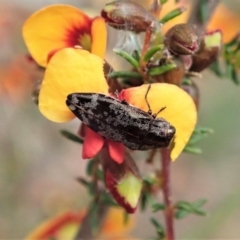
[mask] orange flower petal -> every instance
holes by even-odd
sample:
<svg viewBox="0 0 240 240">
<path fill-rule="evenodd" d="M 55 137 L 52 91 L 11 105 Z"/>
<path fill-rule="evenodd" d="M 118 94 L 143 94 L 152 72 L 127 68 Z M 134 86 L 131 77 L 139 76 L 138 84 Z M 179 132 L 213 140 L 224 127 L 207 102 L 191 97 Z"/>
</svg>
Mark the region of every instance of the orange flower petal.
<svg viewBox="0 0 240 240">
<path fill-rule="evenodd" d="M 107 141 L 108 145 L 109 154 L 113 160 L 120 164 L 123 162 L 124 158 L 124 145 L 118 142 L 116 142 L 112 140 L 108 139 Z"/>
<path fill-rule="evenodd" d="M 207 29 L 211 31 L 212 30 L 221 29 L 223 34 L 223 41 L 226 42 L 230 41 L 232 38 L 236 36 L 236 35 L 239 31 L 240 20 L 240 16 L 229 9 L 222 3 L 220 3 L 214 13 L 213 17 L 211 18 L 207 27 Z"/>
<path fill-rule="evenodd" d="M 85 213 L 86 212 L 82 211 L 78 213 L 68 212 L 66 212 L 54 218 L 48 220 L 39 225 L 36 229 L 27 236 L 26 240 L 33 240 L 31 239 L 40 240 L 46 240 L 54 236 L 56 237 L 61 229 L 62 228 L 68 224 L 70 224 L 75 223 L 77 227 L 80 221 L 81 221 L 85 214 Z"/>
<path fill-rule="evenodd" d="M 172 150 L 171 155 L 171 159 L 174 160 L 178 157 L 187 143 L 193 131 L 196 124 L 197 118 L 197 114 L 195 105 L 191 97 L 184 91 L 178 87 L 174 85 L 165 83 L 154 83 L 156 84 L 151 84 L 151 88 L 147 96 L 148 101 L 150 105 L 152 112 L 155 113 L 159 111 L 163 107 L 167 107 L 157 115 L 158 117 L 162 117 L 173 125 L 176 129 L 175 140 L 175 144 Z M 121 92 L 121 97 L 131 104 L 145 111 L 149 111 L 145 99 L 145 95 L 147 91 L 149 85 L 141 85 L 143 86 L 132 88 L 126 89 Z"/>
<path fill-rule="evenodd" d="M 104 139 L 98 134 L 89 128 L 87 126 L 85 129 L 86 133 L 85 135 L 83 147 L 82 152 L 82 158 L 85 159 L 89 159 L 94 157 L 102 148 L 104 144 Z"/>
<path fill-rule="evenodd" d="M 73 47 L 76 45 L 80 45 L 81 37 L 89 35 L 91 40 L 91 25 L 92 19 L 78 9 L 74 7 L 66 5 L 53 5 L 39 10 L 28 18 L 23 27 L 23 36 L 26 44 L 31 54 L 38 64 L 42 66 L 46 66 L 47 62 L 48 54 L 62 48 L 67 47 Z M 91 44 L 90 45 L 88 50 L 90 50 Z"/>
<path fill-rule="evenodd" d="M 104 58 L 106 47 L 107 41 L 106 43 L 107 35 L 107 30 L 106 26 L 105 21 L 102 17 L 95 17 L 97 18 L 93 19 L 91 29 L 92 43 L 91 48 L 91 52 L 103 58 Z"/>
<path fill-rule="evenodd" d="M 79 224 L 82 220 L 86 213 L 86 211 L 84 210 L 80 212 L 66 212 L 58 216 L 52 218 L 42 223 L 28 235 L 25 239 L 28 240 L 48 240 L 52 238 L 62 240 L 73 239 L 77 232 L 79 227 Z M 124 219 L 125 217 L 125 213 L 124 209 L 111 207 L 107 213 L 102 227 L 101 234 L 100 232 L 101 237 L 114 239 L 118 238 L 119 239 L 131 239 L 123 237 L 123 234 L 132 229 L 134 224 L 133 217 L 129 217 L 128 221 L 125 223 Z"/>
<path fill-rule="evenodd" d="M 127 222 L 125 220 L 125 210 L 124 210 L 121 208 L 111 207 L 109 210 L 106 217 L 106 221 L 103 224 L 101 235 L 103 237 L 111 237 L 112 240 L 114 236 L 115 238 L 113 239 L 119 239 L 122 234 L 127 232 L 131 230 L 132 229 L 134 225 L 133 216 L 129 216 L 129 218 Z M 127 238 L 120 238 L 123 239 L 129 239 Z"/>
<path fill-rule="evenodd" d="M 68 94 L 76 92 L 97 92 L 105 94 L 108 94 L 108 86 L 103 74 L 103 59 L 84 50 L 70 48 L 66 48 L 57 52 L 51 59 L 46 70 L 40 93 L 39 98 L 39 108 L 42 114 L 51 121 L 58 122 L 67 122 L 75 117 L 73 113 L 68 108 L 65 103 Z"/>
</svg>

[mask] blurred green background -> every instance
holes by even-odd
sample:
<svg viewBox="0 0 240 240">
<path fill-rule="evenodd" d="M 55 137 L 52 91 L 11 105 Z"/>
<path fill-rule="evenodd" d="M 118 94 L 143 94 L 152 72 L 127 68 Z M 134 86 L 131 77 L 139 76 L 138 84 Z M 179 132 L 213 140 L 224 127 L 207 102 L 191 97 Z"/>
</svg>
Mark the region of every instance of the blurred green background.
<svg viewBox="0 0 240 240">
<path fill-rule="evenodd" d="M 24 56 L 27 51 L 21 35 L 21 27 L 28 16 L 35 11 L 44 6 L 57 3 L 64 3 L 99 11 L 107 1 L 73 0 L 64 1 L 46 0 L 19 1 L 15 0 L 0 0 L 0 126 L 0 239 L 22 239 L 36 226 L 45 219 L 57 214 L 65 209 L 77 210 L 88 205 L 88 197 L 84 189 L 75 180 L 77 176 L 83 175 L 86 161 L 81 160 L 81 146 L 64 139 L 58 132 L 62 129 L 67 129 L 76 133 L 79 124 L 77 120 L 67 124 L 56 124 L 49 121 L 40 114 L 36 106 L 31 100 L 31 91 L 34 80 L 41 79 L 41 74 L 30 67 Z M 184 154 L 173 164 L 172 179 L 174 200 L 186 200 L 193 201 L 200 198 L 205 198 L 209 200 L 205 208 L 209 213 L 207 217 L 200 217 L 192 216 L 175 222 L 178 239 L 240 239 L 240 230 L 238 226 L 240 219 L 240 119 L 240 87 L 235 85 L 229 79 L 218 79 L 211 71 L 205 71 L 202 78 L 195 80 L 199 88 L 200 94 L 199 125 L 214 128 L 214 133 L 204 140 L 200 145 L 204 153 L 198 156 Z M 136 215 L 137 224 L 131 235 L 141 240 L 154 235 L 154 230 L 149 221 L 150 212 L 143 215 L 139 211 Z M 236 0 L 225 1 L 232 11 L 240 9 L 240 1 Z"/>
</svg>

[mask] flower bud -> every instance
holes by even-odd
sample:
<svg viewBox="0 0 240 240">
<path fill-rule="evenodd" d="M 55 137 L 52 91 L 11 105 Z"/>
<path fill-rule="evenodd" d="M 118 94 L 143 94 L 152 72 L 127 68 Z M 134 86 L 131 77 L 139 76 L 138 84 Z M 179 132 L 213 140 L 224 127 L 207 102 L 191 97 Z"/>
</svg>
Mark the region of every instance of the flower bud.
<svg viewBox="0 0 240 240">
<path fill-rule="evenodd" d="M 200 72 L 211 65 L 218 58 L 222 43 L 222 34 L 220 30 L 215 31 L 207 33 L 204 38 L 201 42 L 201 45 L 199 51 L 192 56 L 192 65 L 190 69 L 190 71 L 196 72 Z"/>
<path fill-rule="evenodd" d="M 144 32 L 151 26 L 155 27 L 159 24 L 158 23 L 150 12 L 145 9 L 141 6 L 136 3 L 123 1 L 117 1 L 106 4 L 105 6 L 101 13 L 101 15 L 105 20 L 108 24 L 110 26 L 116 29 L 121 29 L 135 32 L 136 33 Z"/>
<path fill-rule="evenodd" d="M 167 32 L 164 38 L 164 43 L 167 49 L 172 53 L 178 55 L 191 55 L 198 51 L 200 42 L 200 39 L 196 29 L 195 26 L 188 24 L 177 24 L 167 31 Z"/>
<path fill-rule="evenodd" d="M 134 161 L 131 156 L 127 153 L 125 153 L 125 157 L 123 163 L 119 164 L 112 160 L 107 150 L 104 147 L 101 152 L 101 162 L 103 169 L 105 178 L 105 182 L 106 186 L 117 203 L 125 209 L 129 213 L 134 213 L 136 209 L 140 197 L 142 186 L 142 181 L 136 165 Z"/>
</svg>

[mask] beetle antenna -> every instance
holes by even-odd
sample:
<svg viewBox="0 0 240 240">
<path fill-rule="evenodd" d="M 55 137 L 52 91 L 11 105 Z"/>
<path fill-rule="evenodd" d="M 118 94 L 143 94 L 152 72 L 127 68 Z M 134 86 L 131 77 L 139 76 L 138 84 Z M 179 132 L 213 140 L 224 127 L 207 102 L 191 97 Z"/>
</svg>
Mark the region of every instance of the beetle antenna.
<svg viewBox="0 0 240 240">
<path fill-rule="evenodd" d="M 152 111 L 150 107 L 150 105 L 148 101 L 147 96 L 150 90 L 151 86 L 151 84 L 149 84 L 147 91 L 145 95 L 145 100 L 147 104 L 148 108 L 148 112 L 151 116 L 152 115 Z"/>
</svg>

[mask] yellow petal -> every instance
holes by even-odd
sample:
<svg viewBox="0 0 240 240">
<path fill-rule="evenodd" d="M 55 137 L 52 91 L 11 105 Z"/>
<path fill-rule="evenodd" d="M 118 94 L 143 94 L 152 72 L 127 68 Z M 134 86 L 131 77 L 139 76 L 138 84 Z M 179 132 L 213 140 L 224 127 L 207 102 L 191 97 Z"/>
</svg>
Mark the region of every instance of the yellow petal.
<svg viewBox="0 0 240 240">
<path fill-rule="evenodd" d="M 39 96 L 39 108 L 42 114 L 51 121 L 58 122 L 67 122 L 75 117 L 67 107 L 65 102 L 68 94 L 76 92 L 96 92 L 106 94 L 108 94 L 108 86 L 103 74 L 103 59 L 84 50 L 70 48 L 66 48 L 57 52 L 51 59 L 47 67 Z"/>
<path fill-rule="evenodd" d="M 165 107 L 167 108 L 159 113 L 157 117 L 161 117 L 169 122 L 176 128 L 175 141 L 175 145 L 171 153 L 171 159 L 174 160 L 177 158 L 184 148 L 188 141 L 193 131 L 196 124 L 197 118 L 197 114 L 195 105 L 191 97 L 184 91 L 178 87 L 174 85 L 165 83 L 154 83 L 156 84 L 151 84 L 151 88 L 147 96 L 147 98 L 153 113 L 157 113 L 161 108 Z M 125 99 L 131 104 L 145 111 L 149 110 L 146 103 L 145 99 L 145 95 L 147 91 L 149 85 L 142 85 L 142 86 L 133 88 L 125 89 L 120 95 Z"/>
<path fill-rule="evenodd" d="M 93 19 L 91 29 L 92 43 L 91 48 L 91 52 L 103 58 L 105 54 L 107 41 L 107 30 L 106 26 L 105 21 L 102 17 L 95 17 L 97 18 Z"/>
<path fill-rule="evenodd" d="M 78 9 L 74 7 L 66 5 L 53 5 L 39 10 L 28 18 L 23 27 L 23 36 L 30 53 L 37 63 L 42 66 L 46 66 L 47 62 L 48 54 L 62 48 L 72 46 L 79 45 L 79 41 L 81 37 L 87 34 L 91 36 L 91 25 L 92 19 Z"/>
</svg>

